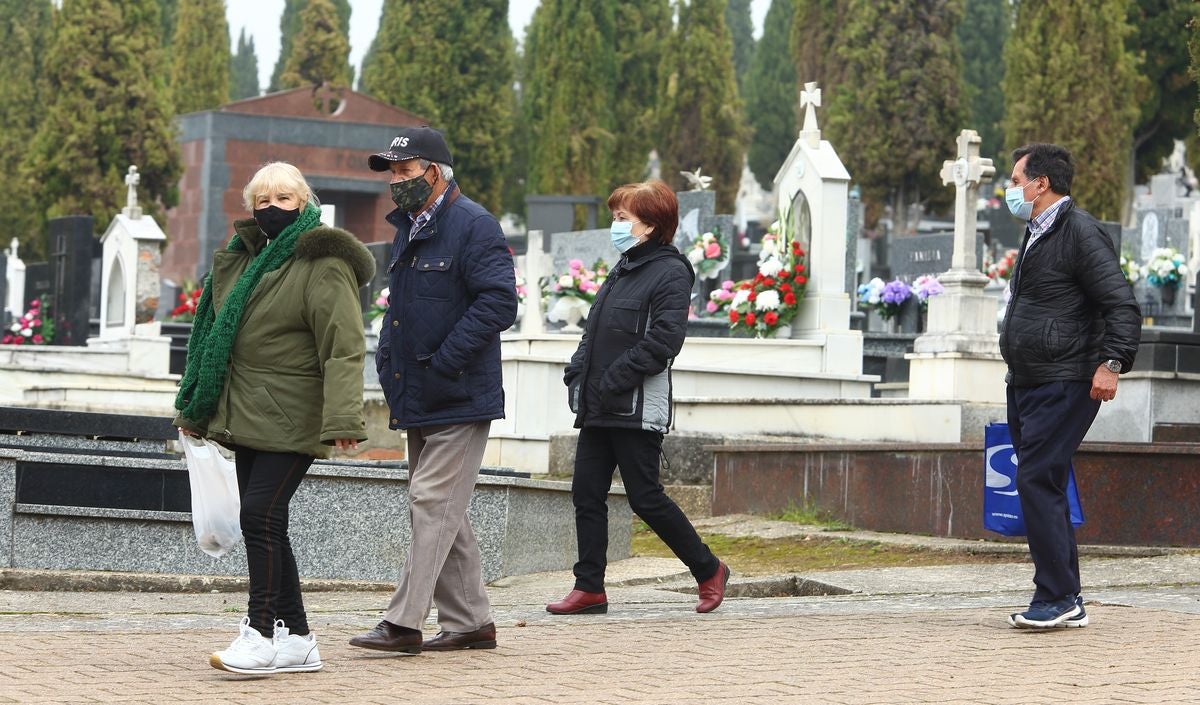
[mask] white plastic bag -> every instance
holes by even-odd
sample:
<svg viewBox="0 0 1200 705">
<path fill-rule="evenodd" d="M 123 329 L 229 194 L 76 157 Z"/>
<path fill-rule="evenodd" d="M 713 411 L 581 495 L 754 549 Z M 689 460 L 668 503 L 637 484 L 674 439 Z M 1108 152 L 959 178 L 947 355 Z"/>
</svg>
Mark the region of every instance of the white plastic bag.
<svg viewBox="0 0 1200 705">
<path fill-rule="evenodd" d="M 235 464 L 225 458 L 211 441 L 190 436 L 180 432 L 180 441 L 186 456 L 191 490 L 193 526 L 199 546 L 205 553 L 220 558 L 233 549 L 242 538 L 240 526 L 240 498 Z"/>
</svg>

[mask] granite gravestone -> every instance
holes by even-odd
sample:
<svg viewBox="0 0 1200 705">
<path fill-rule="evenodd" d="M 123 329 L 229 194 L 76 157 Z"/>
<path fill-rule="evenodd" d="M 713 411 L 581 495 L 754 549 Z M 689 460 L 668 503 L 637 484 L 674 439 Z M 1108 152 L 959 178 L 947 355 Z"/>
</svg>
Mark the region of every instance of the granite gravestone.
<svg viewBox="0 0 1200 705">
<path fill-rule="evenodd" d="M 597 214 L 601 199 L 595 196 L 533 195 L 529 195 L 525 198 L 527 213 L 527 230 L 540 230 L 548 234 L 547 244 L 552 246 L 555 233 L 569 233 L 576 223 L 576 208 L 581 207 L 584 211 L 584 226 L 586 230 L 595 229 L 597 222 Z"/>
<path fill-rule="evenodd" d="M 51 219 L 49 223 L 55 328 L 54 344 L 85 346 L 89 333 L 89 320 L 93 304 L 93 262 L 99 255 L 100 244 L 94 233 L 94 219 L 90 216 L 67 216 Z"/>
<path fill-rule="evenodd" d="M 548 275 L 554 277 L 560 276 L 568 272 L 570 260 L 577 259 L 582 261 L 585 268 L 592 270 L 598 261 L 603 261 L 610 269 L 620 259 L 620 253 L 612 246 L 610 230 L 591 229 L 593 230 L 573 231 L 555 233 L 550 239 L 549 248 L 552 271 Z"/>
<path fill-rule="evenodd" d="M 24 299 L 25 305 L 37 298 L 51 295 L 53 291 L 53 276 L 48 262 L 40 262 L 27 264 L 24 292 Z"/>
<path fill-rule="evenodd" d="M 888 264 L 892 277 L 911 284 L 917 277 L 924 275 L 938 276 L 950 269 L 954 245 L 954 235 L 950 233 L 898 237 L 892 242 Z M 984 236 L 980 233 L 976 233 L 975 243 L 977 262 L 983 262 Z"/>
</svg>

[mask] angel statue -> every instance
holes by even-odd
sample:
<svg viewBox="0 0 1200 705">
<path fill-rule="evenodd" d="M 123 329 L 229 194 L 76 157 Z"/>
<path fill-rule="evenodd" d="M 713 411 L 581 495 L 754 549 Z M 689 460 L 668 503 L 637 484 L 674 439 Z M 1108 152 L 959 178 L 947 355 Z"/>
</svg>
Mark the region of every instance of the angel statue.
<svg viewBox="0 0 1200 705">
<path fill-rule="evenodd" d="M 678 172 L 688 181 L 692 191 L 702 191 L 707 190 L 712 181 L 712 176 L 701 176 L 701 168 L 698 167 L 695 172 L 687 171 L 682 171 Z"/>
</svg>

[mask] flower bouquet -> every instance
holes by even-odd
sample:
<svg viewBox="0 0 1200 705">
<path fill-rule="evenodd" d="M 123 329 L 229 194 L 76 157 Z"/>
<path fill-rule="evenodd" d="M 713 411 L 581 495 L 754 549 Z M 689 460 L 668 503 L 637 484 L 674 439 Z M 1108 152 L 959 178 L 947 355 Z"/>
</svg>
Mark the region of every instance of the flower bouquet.
<svg viewBox="0 0 1200 705">
<path fill-rule="evenodd" d="M 1175 288 L 1189 272 L 1184 257 L 1173 248 L 1156 248 L 1153 252 L 1151 258 L 1140 270 L 1150 285 L 1161 288 Z"/>
<path fill-rule="evenodd" d="M 705 310 L 710 315 L 720 315 L 728 308 L 730 301 L 735 297 L 734 290 L 735 283 L 731 280 L 725 280 L 720 287 L 709 293 L 709 300 L 706 304 Z"/>
<path fill-rule="evenodd" d="M 579 320 L 586 319 L 599 288 L 607 274 L 607 266 L 601 260 L 589 271 L 580 259 L 572 259 L 568 265 L 568 272 L 543 282 L 543 296 L 552 301 L 547 312 L 547 319 L 552 322 L 565 322 L 564 330 L 575 332 L 579 330 L 577 324 Z"/>
<path fill-rule="evenodd" d="M 910 287 L 913 295 L 917 297 L 923 310 L 928 307 L 928 298 L 934 296 L 944 293 L 944 288 L 935 276 L 931 275 L 922 275 L 917 278 Z"/>
<path fill-rule="evenodd" d="M 773 336 L 782 328 L 789 325 L 797 312 L 799 299 L 803 296 L 807 282 L 806 267 L 803 260 L 805 253 L 798 241 L 792 241 L 785 249 L 785 254 L 781 254 L 775 237 L 769 234 L 764 239 L 764 248 L 759 260 L 759 270 L 753 279 L 741 281 L 723 290 L 733 293 L 728 299 L 729 318 L 731 331 L 749 333 L 757 337 Z"/>
<path fill-rule="evenodd" d="M 54 328 L 53 321 L 45 305 L 44 296 L 31 301 L 29 310 L 21 317 L 12 323 L 0 339 L 0 344 L 11 345 L 31 344 L 36 345 L 49 345 L 54 338 Z"/>
<path fill-rule="evenodd" d="M 907 284 L 898 279 L 885 283 L 880 278 L 876 277 L 869 282 L 860 286 L 857 291 L 861 307 L 868 310 L 874 309 L 884 320 L 888 320 L 899 313 L 901 305 L 913 295 L 913 289 Z"/>
<path fill-rule="evenodd" d="M 1008 249 L 998 262 L 990 263 L 987 268 L 987 276 L 994 281 L 1008 281 L 1012 275 L 1018 253 L 1018 249 Z"/>
<path fill-rule="evenodd" d="M 1120 266 L 1124 277 L 1127 282 L 1132 285 L 1141 279 L 1141 266 L 1129 255 L 1122 254 L 1120 258 Z"/>
<path fill-rule="evenodd" d="M 695 240 L 692 247 L 686 254 L 688 260 L 692 264 L 699 279 L 715 279 L 728 262 L 729 258 L 729 245 L 722 237 L 719 228 L 712 231 L 704 233 Z"/>
<path fill-rule="evenodd" d="M 179 304 L 170 312 L 170 321 L 177 322 L 189 322 L 193 321 L 195 316 L 197 307 L 203 291 L 201 287 L 192 282 L 187 282 L 184 286 L 184 291 L 178 295 Z"/>
</svg>

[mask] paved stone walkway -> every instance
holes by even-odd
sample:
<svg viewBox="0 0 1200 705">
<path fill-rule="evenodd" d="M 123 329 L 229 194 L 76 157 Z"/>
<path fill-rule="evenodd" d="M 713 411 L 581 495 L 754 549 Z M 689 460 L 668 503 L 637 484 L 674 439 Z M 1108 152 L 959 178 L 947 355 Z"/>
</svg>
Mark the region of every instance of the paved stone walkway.
<svg viewBox="0 0 1200 705">
<path fill-rule="evenodd" d="M 909 703 L 1200 703 L 1200 556 L 1193 554 L 1083 560 L 1091 627 L 1042 633 L 1011 629 L 1003 618 L 1028 600 L 1031 565 L 1024 563 L 825 572 L 803 577 L 854 592 L 848 595 L 730 599 L 713 615 L 696 615 L 682 566 L 669 559 L 636 559 L 612 565 L 609 615 L 554 617 L 542 607 L 570 587 L 568 572 L 508 578 L 490 587 L 501 645 L 494 651 L 431 653 L 410 657 L 378 655 L 348 647 L 347 638 L 374 625 L 389 595 L 383 591 L 308 592 L 307 607 L 327 665 L 321 672 L 254 678 L 223 673 L 207 666 L 207 654 L 228 644 L 244 606 L 244 593 L 72 592 L 0 591 L 0 703 L 455 703 Z M 735 588 L 748 591 L 759 580 L 735 577 Z"/>
</svg>

